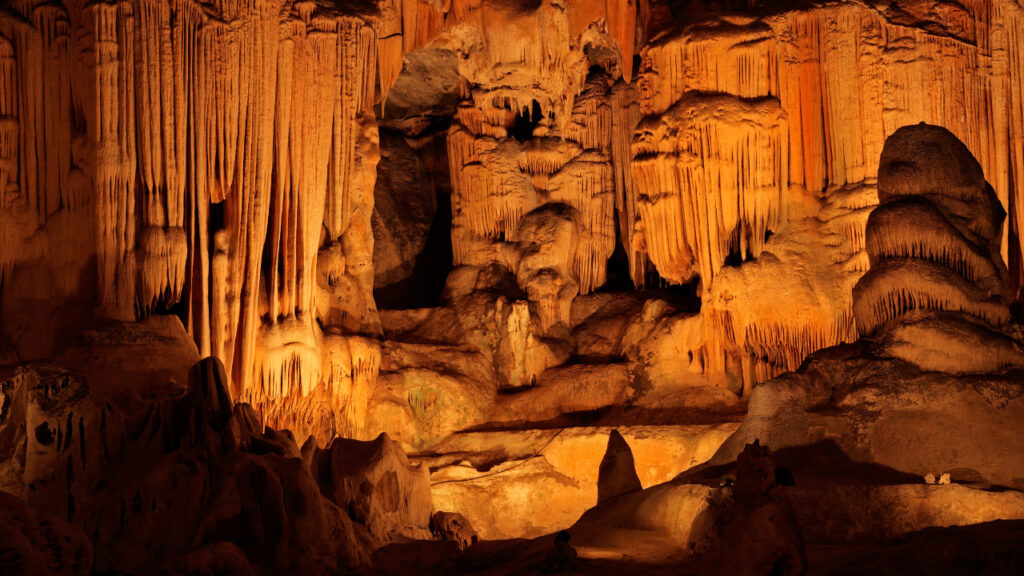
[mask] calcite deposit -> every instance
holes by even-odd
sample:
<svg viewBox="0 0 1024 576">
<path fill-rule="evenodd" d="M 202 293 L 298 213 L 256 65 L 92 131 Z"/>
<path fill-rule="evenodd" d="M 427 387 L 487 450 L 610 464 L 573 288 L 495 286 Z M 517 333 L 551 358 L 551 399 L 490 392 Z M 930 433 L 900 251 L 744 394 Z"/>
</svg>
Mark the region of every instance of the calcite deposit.
<svg viewBox="0 0 1024 576">
<path fill-rule="evenodd" d="M 0 2 L 0 574 L 86 574 L 589 573 L 842 573 L 845 558 L 862 573 L 931 563 L 929 548 L 962 542 L 944 567 L 1019 573 L 1024 553 L 1009 545 L 1024 523 L 1024 334 L 1021 302 L 1024 283 L 1024 9 L 1018 0 L 766 1 L 586 0 L 9 0 Z"/>
</svg>

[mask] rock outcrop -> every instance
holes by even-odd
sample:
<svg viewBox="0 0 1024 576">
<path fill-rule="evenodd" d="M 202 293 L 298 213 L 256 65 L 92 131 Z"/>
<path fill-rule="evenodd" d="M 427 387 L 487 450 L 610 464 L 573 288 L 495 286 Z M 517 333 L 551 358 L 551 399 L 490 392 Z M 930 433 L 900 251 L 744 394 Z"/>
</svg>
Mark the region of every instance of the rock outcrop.
<svg viewBox="0 0 1024 576">
<path fill-rule="evenodd" d="M 713 378 L 742 382 L 741 390 L 795 368 L 814 350 L 858 339 L 850 289 L 868 268 L 864 232 L 868 211 L 877 201 L 875 176 L 886 138 L 902 126 L 926 122 L 946 127 L 978 158 L 1003 208 L 1016 211 L 1017 175 L 1024 173 L 1019 152 L 1024 117 L 1018 104 L 1024 73 L 1014 52 L 1024 23 L 1018 6 L 998 2 L 945 4 L 940 18 L 928 2 L 902 1 L 889 4 L 823 3 L 795 6 L 777 2 L 746 3 L 721 13 L 681 12 L 643 47 L 637 86 L 641 121 L 632 142 L 633 196 L 624 199 L 637 218 L 621 228 L 635 229 L 628 251 L 640 248 L 661 276 L 677 282 L 699 274 L 706 319 L 706 369 Z M 1019 283 L 1020 228 L 1011 217 L 1011 231 L 998 239 L 997 250 L 1010 265 L 1013 290 Z"/>
<path fill-rule="evenodd" d="M 26 576 L 84 576 L 91 573 L 93 560 L 90 543 L 81 531 L 52 515 L 29 507 L 24 501 L 9 493 L 0 490 L 0 571 L 6 574 L 20 574 Z"/>
<path fill-rule="evenodd" d="M 642 489 L 642 485 L 636 473 L 633 455 L 629 445 L 617 430 L 612 430 L 609 436 L 607 449 L 599 467 L 598 486 L 598 503 L 617 496 Z"/>
<path fill-rule="evenodd" d="M 1021 344 L 1015 337 L 1020 331 L 1009 310 L 1010 292 L 999 250 L 1003 213 L 975 158 L 957 138 L 943 128 L 921 124 L 900 129 L 888 139 L 882 152 L 879 173 L 880 206 L 869 217 L 866 240 L 871 267 L 853 290 L 855 319 L 865 338 L 855 344 L 830 349 L 813 355 L 799 371 L 781 376 L 753 390 L 746 419 L 734 437 L 727 441 L 713 460 L 720 463 L 735 457 L 744 443 L 759 439 L 777 451 L 829 441 L 855 461 L 874 463 L 920 477 L 949 471 L 954 481 L 1019 487 L 1024 476 L 1024 461 L 1016 456 L 1021 439 L 1010 431 L 1024 414 L 1024 389 L 1020 386 Z"/>
<path fill-rule="evenodd" d="M 912 362 L 925 370 L 986 373 L 1024 364 L 1024 351 L 1019 343 L 1001 332 L 1011 320 L 1011 296 L 1006 269 L 999 252 L 1005 214 L 974 156 L 957 138 L 943 128 L 922 124 L 897 130 L 887 141 L 882 153 L 878 184 L 880 205 L 872 213 L 867 223 L 866 246 L 872 267 L 854 288 L 854 313 L 860 333 L 878 340 L 877 352 Z"/>
<path fill-rule="evenodd" d="M 441 511 L 432 514 L 430 520 L 430 529 L 435 538 L 448 542 L 453 542 L 460 550 L 464 550 L 478 541 L 478 535 L 467 519 L 462 514 Z"/>
<path fill-rule="evenodd" d="M 184 332 L 162 332 L 163 340 L 153 341 L 162 324 L 149 324 L 149 331 L 137 331 L 134 343 L 130 331 L 116 325 L 91 337 L 90 353 L 98 358 L 81 368 L 90 380 L 59 366 L 36 364 L 21 368 L 3 382 L 4 399 L 0 425 L 4 463 L 1 488 L 25 497 L 31 509 L 54 515 L 83 533 L 81 538 L 68 540 L 69 553 L 81 543 L 76 559 L 57 559 L 71 569 L 76 566 L 129 573 L 198 573 L 211 570 L 334 573 L 367 563 L 370 551 L 398 536 L 423 537 L 427 532 L 431 503 L 425 469 L 414 469 L 396 445 L 385 437 L 366 443 L 337 440 L 324 452 L 309 441 L 306 456 L 289 432 L 264 428 L 257 413 L 248 404 L 232 402 L 223 365 L 215 357 L 198 361 L 189 372 L 185 390 L 171 380 L 150 382 L 151 398 L 140 397 L 141 386 L 125 395 L 120 380 L 92 372 L 99 366 L 115 367 L 124 350 L 149 351 L 156 358 L 173 358 L 176 345 L 191 346 Z M 159 371 L 143 367 L 142 377 L 158 378 Z M 24 528 L 25 536 L 33 539 L 40 528 Z M 62 358 L 81 361 L 74 348 Z"/>
<path fill-rule="evenodd" d="M 13 336 L 23 359 L 46 358 L 91 321 L 94 310 L 103 317 L 134 321 L 179 305 L 201 353 L 221 357 L 230 378 L 232 398 L 250 401 L 260 409 L 290 396 L 305 397 L 318 388 L 351 389 L 351 365 L 335 368 L 320 350 L 323 327 L 372 332 L 377 325 L 373 294 L 371 215 L 378 149 L 372 109 L 376 92 L 376 35 L 370 10 L 276 1 L 200 3 L 133 0 L 103 4 L 16 2 L 0 13 L 0 115 L 3 119 L 1 271 L 5 278 L 3 332 Z M 304 423 L 261 414 L 270 423 L 301 428 Z M 339 402 L 329 402 L 319 410 L 337 409 Z M 346 424 L 339 432 L 358 432 Z"/>
<path fill-rule="evenodd" d="M 399 538 L 422 539 L 428 534 L 431 514 L 431 501 L 428 470 L 424 467 L 412 465 L 398 444 L 382 433 L 375 440 L 366 442 L 341 438 L 334 439 L 326 450 L 315 449 L 308 458 L 311 475 L 318 480 L 322 493 L 342 509 L 347 510 L 354 520 L 362 522 L 379 542 L 386 543 Z"/>
</svg>

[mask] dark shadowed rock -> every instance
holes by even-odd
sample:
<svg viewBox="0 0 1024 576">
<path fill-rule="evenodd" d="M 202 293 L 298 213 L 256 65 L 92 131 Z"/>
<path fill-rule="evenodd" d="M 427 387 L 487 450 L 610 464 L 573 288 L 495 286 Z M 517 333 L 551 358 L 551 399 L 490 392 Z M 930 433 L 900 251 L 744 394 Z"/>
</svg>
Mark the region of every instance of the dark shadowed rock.
<svg viewBox="0 0 1024 576">
<path fill-rule="evenodd" d="M 26 576 L 73 576 L 89 574 L 92 569 L 92 551 L 89 541 L 80 530 L 50 514 L 29 507 L 24 501 L 9 493 L 0 491 L 0 574 Z"/>
<path fill-rule="evenodd" d="M 612 430 L 609 437 L 606 453 L 599 467 L 598 490 L 598 502 L 602 502 L 608 499 L 630 492 L 641 490 L 642 486 L 635 469 L 634 457 L 628 444 L 617 430 Z"/>
<path fill-rule="evenodd" d="M 430 530 L 434 537 L 443 541 L 455 543 L 461 551 L 477 542 L 478 536 L 470 523 L 462 514 L 450 512 L 439 511 L 431 515 L 430 522 Z"/>
<path fill-rule="evenodd" d="M 365 523 L 374 537 L 384 544 L 400 537 L 429 538 L 431 500 L 428 469 L 412 465 L 398 444 L 382 432 L 374 441 L 364 441 L 336 438 L 326 450 L 317 450 L 311 459 L 311 470 L 324 495 L 350 514 L 355 520 Z"/>
</svg>

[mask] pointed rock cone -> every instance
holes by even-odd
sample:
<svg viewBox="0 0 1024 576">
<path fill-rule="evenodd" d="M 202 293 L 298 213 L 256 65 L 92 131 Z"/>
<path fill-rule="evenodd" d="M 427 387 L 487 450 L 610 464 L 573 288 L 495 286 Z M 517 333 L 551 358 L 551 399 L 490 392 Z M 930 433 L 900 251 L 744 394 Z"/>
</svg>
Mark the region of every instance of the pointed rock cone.
<svg viewBox="0 0 1024 576">
<path fill-rule="evenodd" d="M 606 452 L 599 467 L 598 488 L 598 503 L 625 493 L 642 490 L 642 485 L 636 472 L 633 454 L 627 442 L 617 430 L 611 431 Z"/>
</svg>

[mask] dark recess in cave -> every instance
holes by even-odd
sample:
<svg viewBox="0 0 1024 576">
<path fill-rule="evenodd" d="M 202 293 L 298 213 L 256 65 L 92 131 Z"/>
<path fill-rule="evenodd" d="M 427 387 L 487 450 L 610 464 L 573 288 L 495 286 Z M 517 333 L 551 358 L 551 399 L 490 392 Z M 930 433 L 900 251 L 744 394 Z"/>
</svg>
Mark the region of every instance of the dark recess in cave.
<svg viewBox="0 0 1024 576">
<path fill-rule="evenodd" d="M 451 191 L 450 175 L 447 170 L 447 156 L 442 147 L 440 154 L 435 154 L 433 161 L 440 168 L 427 171 L 432 180 L 436 202 L 436 207 L 423 250 L 417 256 L 412 273 L 406 279 L 383 286 L 374 288 L 374 298 L 378 309 L 412 309 L 438 306 L 447 277 L 452 268 L 453 256 L 450 231 L 452 226 Z M 421 161 L 429 152 L 426 147 L 421 155 Z"/>
<path fill-rule="evenodd" d="M 449 192 L 439 186 L 437 192 L 437 209 L 429 231 L 425 248 L 417 258 L 412 275 L 404 280 L 374 290 L 374 298 L 379 309 L 409 309 L 439 306 L 447 274 L 452 270 L 452 250 L 450 232 L 452 215 Z"/>
<path fill-rule="evenodd" d="M 602 291 L 616 292 L 623 291 L 630 291 L 636 289 L 630 274 L 628 257 L 622 245 L 621 241 L 616 242 L 614 251 L 607 263 L 605 284 L 602 288 Z M 618 233 L 618 227 L 616 221 L 616 230 Z"/>
<path fill-rule="evenodd" d="M 538 126 L 542 117 L 542 111 L 538 102 L 533 100 L 529 114 L 517 113 L 513 124 L 508 133 L 515 138 L 518 142 L 523 142 L 532 138 L 534 129 Z"/>
<path fill-rule="evenodd" d="M 655 266 L 648 264 L 645 270 L 644 287 L 637 287 L 631 277 L 628 258 L 621 239 L 617 218 L 615 218 L 617 239 L 613 253 L 607 262 L 605 284 L 596 290 L 597 293 L 618 293 L 636 291 L 648 298 L 657 298 L 664 299 L 683 312 L 699 312 L 701 308 L 701 299 L 698 291 L 699 276 L 684 284 L 673 284 L 661 277 Z"/>
</svg>

